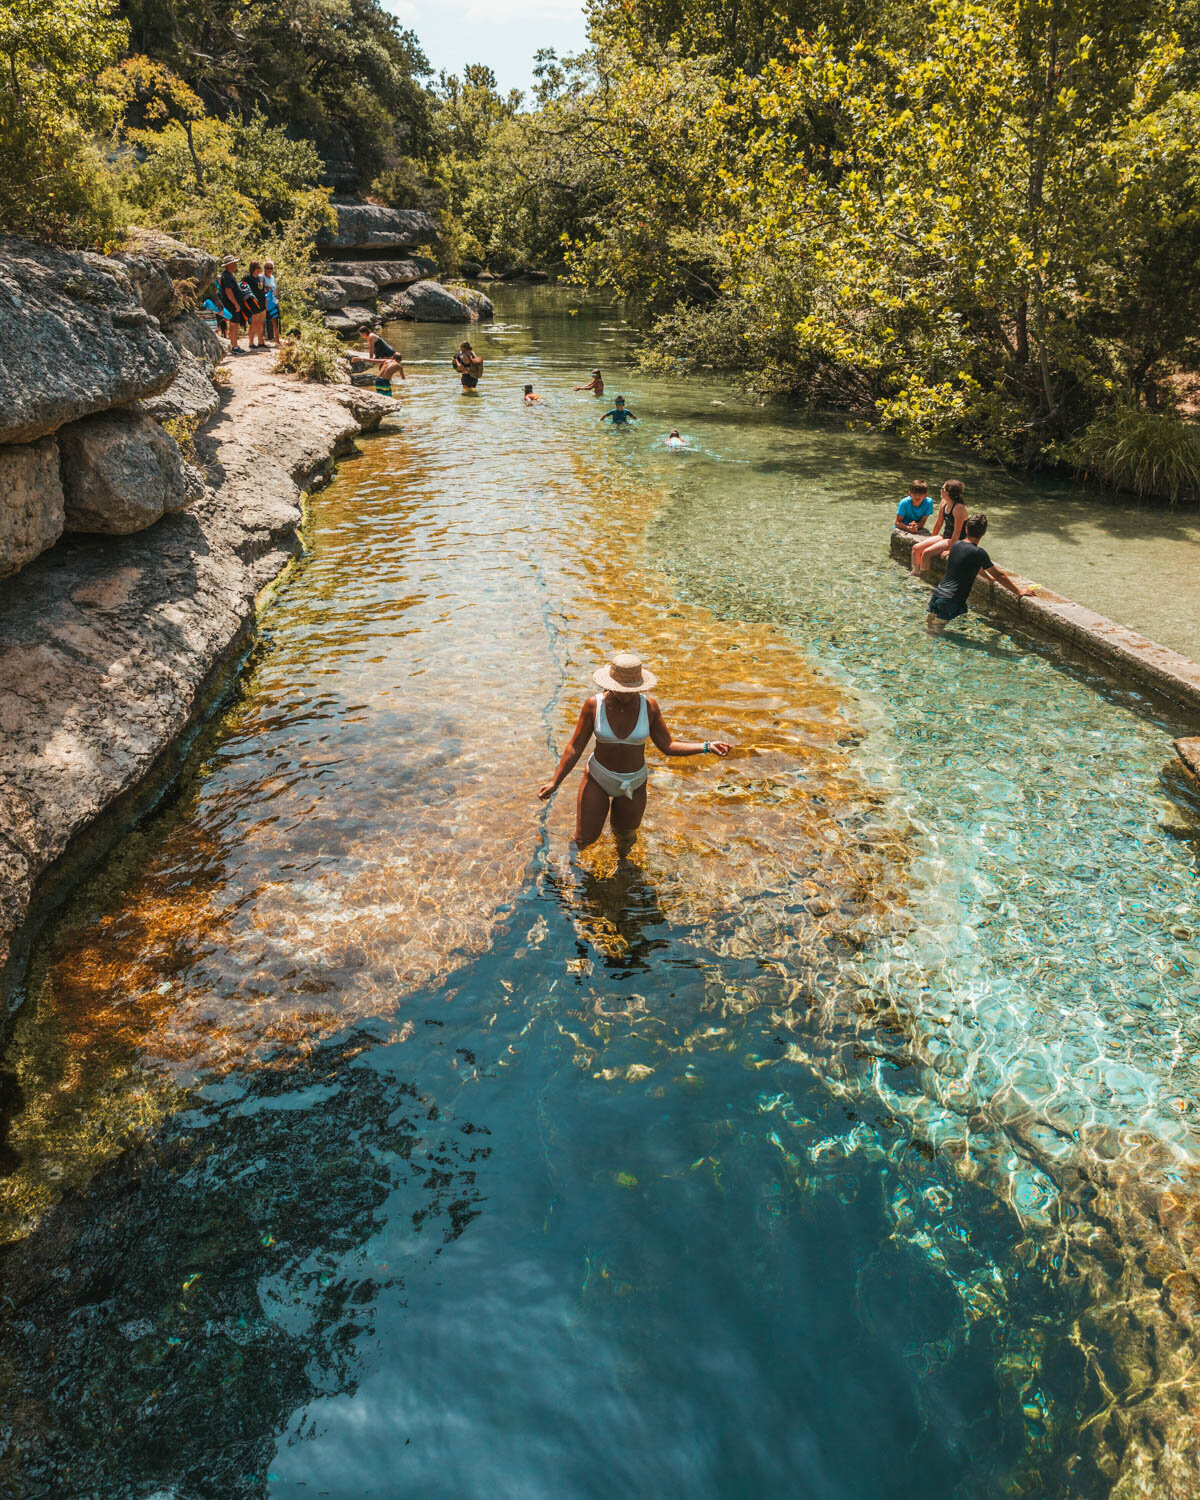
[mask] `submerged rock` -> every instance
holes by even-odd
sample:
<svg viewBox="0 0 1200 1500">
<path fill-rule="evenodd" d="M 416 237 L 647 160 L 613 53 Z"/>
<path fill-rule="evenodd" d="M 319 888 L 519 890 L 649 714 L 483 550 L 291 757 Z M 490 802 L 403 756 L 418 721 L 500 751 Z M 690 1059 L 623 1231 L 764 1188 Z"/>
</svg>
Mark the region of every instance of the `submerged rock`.
<svg viewBox="0 0 1200 1500">
<path fill-rule="evenodd" d="M 137 300 L 130 280 L 119 263 L 93 254 L 69 252 L 10 237 L 0 237 L 0 443 L 25 442 L 50 434 L 67 422 L 163 391 L 179 371 L 180 354 Z"/>
<path fill-rule="evenodd" d="M 167 513 L 183 509 L 196 490 L 176 442 L 155 420 L 136 412 L 116 412 L 90 417 L 61 429 L 59 436 L 66 530 L 120 536 L 145 529 Z"/>
<path fill-rule="evenodd" d="M 38 441 L 0 448 L 0 579 L 19 570 L 58 540 L 64 529 L 64 501 L 60 473 L 58 445 L 54 438 L 45 438 Z"/>
</svg>

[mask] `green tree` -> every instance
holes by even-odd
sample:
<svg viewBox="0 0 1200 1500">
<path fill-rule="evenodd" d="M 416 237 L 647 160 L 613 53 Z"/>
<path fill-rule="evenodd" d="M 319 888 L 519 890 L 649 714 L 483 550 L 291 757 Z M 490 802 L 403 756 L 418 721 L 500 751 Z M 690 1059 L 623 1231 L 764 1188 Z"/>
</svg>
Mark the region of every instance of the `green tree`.
<svg viewBox="0 0 1200 1500">
<path fill-rule="evenodd" d="M 106 238 L 115 228 L 119 215 L 116 196 L 93 139 L 111 126 L 115 110 L 114 98 L 96 81 L 100 72 L 117 57 L 127 35 L 109 0 L 0 0 L 0 230 L 70 244 L 85 244 Z"/>
</svg>

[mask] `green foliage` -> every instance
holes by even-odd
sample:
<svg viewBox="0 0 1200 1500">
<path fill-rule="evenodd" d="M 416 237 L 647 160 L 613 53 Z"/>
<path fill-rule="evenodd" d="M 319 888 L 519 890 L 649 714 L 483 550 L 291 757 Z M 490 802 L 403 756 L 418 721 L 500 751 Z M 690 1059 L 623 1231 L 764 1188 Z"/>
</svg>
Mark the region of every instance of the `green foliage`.
<svg viewBox="0 0 1200 1500">
<path fill-rule="evenodd" d="M 285 336 L 274 366 L 278 370 L 295 374 L 305 380 L 321 383 L 345 383 L 348 379 L 345 352 L 339 337 L 329 330 L 318 316 L 303 313 L 292 323 L 285 322 Z"/>
<path fill-rule="evenodd" d="M 195 463 L 197 456 L 194 439 L 200 424 L 200 418 L 195 415 L 181 415 L 177 417 L 164 420 L 161 424 L 163 428 L 175 441 L 185 461 Z"/>
<path fill-rule="evenodd" d="M 106 240 L 120 223 L 117 196 L 92 137 L 110 126 L 116 109 L 112 96 L 97 83 L 97 76 L 117 55 L 127 35 L 123 23 L 116 18 L 114 0 L 0 0 L 0 230 L 66 244 L 86 244 Z"/>
<path fill-rule="evenodd" d="M 1111 487 L 1132 491 L 1145 498 L 1166 498 L 1172 506 L 1183 500 L 1200 501 L 1200 427 L 1174 414 L 1148 411 L 1123 401 L 1100 414 L 1078 439 L 1064 447 L 1063 455 L 1087 477 Z"/>
</svg>

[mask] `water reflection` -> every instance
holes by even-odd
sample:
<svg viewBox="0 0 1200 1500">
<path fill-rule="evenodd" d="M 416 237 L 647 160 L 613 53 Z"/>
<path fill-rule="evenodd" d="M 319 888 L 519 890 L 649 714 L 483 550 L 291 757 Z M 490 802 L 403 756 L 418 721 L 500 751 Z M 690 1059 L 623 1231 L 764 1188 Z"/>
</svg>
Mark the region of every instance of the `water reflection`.
<svg viewBox="0 0 1200 1500">
<path fill-rule="evenodd" d="M 8 1063 L 15 1081 L 4 1206 L 16 1300 L 0 1335 L 21 1441 L 6 1459 L 14 1480 L 120 1496 L 128 1481 L 198 1493 L 769 1493 L 1101 1496 L 1152 1452 L 1189 1370 L 1192 1196 L 1164 1125 L 1184 1116 L 1189 1001 L 1160 928 L 1193 866 L 1182 829 L 1147 838 L 1146 789 L 1161 732 L 1013 646 L 937 656 L 905 634 L 915 603 L 860 525 L 879 450 L 663 385 L 636 395 L 649 420 L 679 402 L 710 452 L 666 458 L 648 434 L 596 435 L 594 402 L 558 396 L 531 414 L 498 382 L 467 403 L 448 379 L 438 329 L 412 330 L 404 434 L 375 441 L 313 505 L 314 554 L 276 598 L 246 690 L 203 747 L 179 796 L 82 893 L 40 950 Z M 654 662 L 668 719 L 679 734 L 719 730 L 738 744 L 730 763 L 655 763 L 644 835 L 624 862 L 606 840 L 571 865 L 569 790 L 543 815 L 535 800 L 599 660 L 630 644 Z M 535 300 L 526 319 L 483 332 L 490 369 L 527 365 L 551 391 L 591 358 L 598 320 Z M 1146 1015 L 1180 1028 L 1169 1072 L 1148 1023 L 1096 1038 L 1128 1002 L 1105 958 L 1134 928 L 1156 959 Z M 809 470 L 839 507 L 837 570 L 813 567 Z M 80 1412 L 120 1434 L 112 1453 L 100 1451 Z"/>
</svg>

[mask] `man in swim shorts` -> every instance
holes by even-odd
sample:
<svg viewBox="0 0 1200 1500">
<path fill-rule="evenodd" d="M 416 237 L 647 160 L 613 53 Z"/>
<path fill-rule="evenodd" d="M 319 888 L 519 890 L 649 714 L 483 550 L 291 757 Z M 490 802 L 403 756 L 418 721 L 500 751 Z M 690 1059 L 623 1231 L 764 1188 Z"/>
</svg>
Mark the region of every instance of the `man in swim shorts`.
<svg viewBox="0 0 1200 1500">
<path fill-rule="evenodd" d="M 469 341 L 463 341 L 453 360 L 454 368 L 460 373 L 462 390 L 466 392 L 476 390 L 483 370 L 483 361 L 473 350 Z"/>
<path fill-rule="evenodd" d="M 359 337 L 366 342 L 367 348 L 366 360 L 378 363 L 377 381 L 389 384 L 393 374 L 398 374 L 402 380 L 406 378 L 401 359 L 394 347 L 379 335 L 372 331 L 368 323 L 359 326 Z"/>
<path fill-rule="evenodd" d="M 601 423 L 608 419 L 612 419 L 614 427 L 623 426 L 631 420 L 636 420 L 636 414 L 626 408 L 624 396 L 616 396 L 615 401 L 615 407 L 600 418 Z"/>
<path fill-rule="evenodd" d="M 927 629 L 932 634 L 941 634 L 949 621 L 967 613 L 967 599 L 980 572 L 991 581 L 998 583 L 1023 599 L 1034 591 L 1016 584 L 1010 576 L 994 564 L 980 543 L 988 524 L 986 516 L 980 514 L 969 517 L 966 523 L 964 537 L 951 546 L 943 579 L 933 590 L 926 618 Z"/>
</svg>

